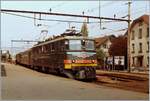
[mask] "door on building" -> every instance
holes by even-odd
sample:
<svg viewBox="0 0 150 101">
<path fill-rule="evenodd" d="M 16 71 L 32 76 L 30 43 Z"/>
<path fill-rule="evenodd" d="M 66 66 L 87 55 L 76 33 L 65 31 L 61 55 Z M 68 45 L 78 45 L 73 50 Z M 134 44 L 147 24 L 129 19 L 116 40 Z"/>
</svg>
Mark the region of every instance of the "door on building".
<svg viewBox="0 0 150 101">
<path fill-rule="evenodd" d="M 143 65 L 143 56 L 139 56 L 141 57 L 137 57 L 137 63 L 139 67 L 142 67 Z"/>
</svg>

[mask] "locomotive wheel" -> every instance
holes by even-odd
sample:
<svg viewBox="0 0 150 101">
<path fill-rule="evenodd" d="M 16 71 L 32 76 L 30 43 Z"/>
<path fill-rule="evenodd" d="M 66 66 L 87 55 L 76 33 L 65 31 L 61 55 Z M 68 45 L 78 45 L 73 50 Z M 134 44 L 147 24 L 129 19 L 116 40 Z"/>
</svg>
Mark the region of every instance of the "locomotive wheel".
<svg viewBox="0 0 150 101">
<path fill-rule="evenodd" d="M 41 67 L 41 71 L 45 73 L 45 67 Z"/>
<path fill-rule="evenodd" d="M 37 71 L 39 69 L 35 66 L 32 68 Z"/>
<path fill-rule="evenodd" d="M 44 73 L 50 73 L 48 71 L 48 67 L 43 67 L 42 70 Z"/>
<path fill-rule="evenodd" d="M 86 70 L 81 70 L 77 72 L 76 75 L 76 79 L 77 79 L 81 80 L 86 78 L 85 71 Z"/>
<path fill-rule="evenodd" d="M 42 67 L 38 67 L 38 71 L 41 72 L 42 72 Z"/>
</svg>

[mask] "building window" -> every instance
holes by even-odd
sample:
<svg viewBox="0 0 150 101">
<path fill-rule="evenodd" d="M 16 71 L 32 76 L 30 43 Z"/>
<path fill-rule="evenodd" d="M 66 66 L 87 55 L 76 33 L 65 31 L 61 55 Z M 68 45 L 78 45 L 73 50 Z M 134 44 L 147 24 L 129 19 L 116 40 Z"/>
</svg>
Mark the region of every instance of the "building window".
<svg viewBox="0 0 150 101">
<path fill-rule="evenodd" d="M 149 26 L 147 29 L 147 37 L 149 37 Z"/>
<path fill-rule="evenodd" d="M 132 31 L 132 38 L 130 39 L 134 40 L 134 32 L 136 31 Z"/>
<path fill-rule="evenodd" d="M 142 43 L 139 43 L 139 53 L 142 53 Z"/>
<path fill-rule="evenodd" d="M 139 32 L 139 39 L 143 38 L 142 37 L 142 29 L 140 27 Z"/>
<path fill-rule="evenodd" d="M 147 65 L 149 68 L 149 55 L 147 58 Z"/>
<path fill-rule="evenodd" d="M 142 26 L 143 24 L 143 22 L 141 20 L 139 23 L 139 26 Z"/>
<path fill-rule="evenodd" d="M 135 46 L 136 45 L 132 44 L 132 53 L 136 52 L 135 51 Z"/>
<path fill-rule="evenodd" d="M 134 63 L 135 59 L 136 58 L 132 57 L 132 66 L 136 65 L 135 64 L 135 61 Z"/>
<path fill-rule="evenodd" d="M 149 52 L 149 42 L 147 42 L 147 52 Z"/>
</svg>

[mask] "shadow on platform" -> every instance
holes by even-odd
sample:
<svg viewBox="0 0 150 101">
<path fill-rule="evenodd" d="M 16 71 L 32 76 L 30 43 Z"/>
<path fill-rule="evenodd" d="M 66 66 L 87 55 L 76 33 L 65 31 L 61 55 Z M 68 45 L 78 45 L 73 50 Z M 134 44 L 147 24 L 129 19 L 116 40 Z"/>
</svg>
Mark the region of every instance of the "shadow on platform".
<svg viewBox="0 0 150 101">
<path fill-rule="evenodd" d="M 6 72 L 5 67 L 2 63 L 1 66 L 1 77 L 6 77 L 7 76 Z"/>
</svg>

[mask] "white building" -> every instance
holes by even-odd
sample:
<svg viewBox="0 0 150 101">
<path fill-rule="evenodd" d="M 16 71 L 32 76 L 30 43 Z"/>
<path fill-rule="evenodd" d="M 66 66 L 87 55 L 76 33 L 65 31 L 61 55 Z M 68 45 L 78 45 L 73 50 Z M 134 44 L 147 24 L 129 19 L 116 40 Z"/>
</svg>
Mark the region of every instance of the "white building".
<svg viewBox="0 0 150 101">
<path fill-rule="evenodd" d="M 130 66 L 133 67 L 137 67 L 135 68 L 141 67 L 145 69 L 147 69 L 149 66 L 149 15 L 144 15 L 134 20 L 131 25 L 130 30 L 131 34 L 130 32 Z"/>
<path fill-rule="evenodd" d="M 115 39 L 115 36 L 111 35 L 110 36 L 106 36 L 97 38 L 95 38 L 96 45 L 96 49 L 100 49 L 103 50 L 103 51 L 106 55 L 106 57 L 109 57 L 109 52 L 108 51 L 110 47 L 112 42 L 111 42 L 114 37 Z"/>
</svg>

